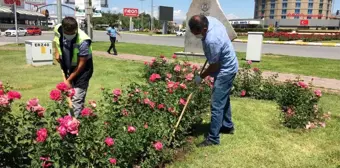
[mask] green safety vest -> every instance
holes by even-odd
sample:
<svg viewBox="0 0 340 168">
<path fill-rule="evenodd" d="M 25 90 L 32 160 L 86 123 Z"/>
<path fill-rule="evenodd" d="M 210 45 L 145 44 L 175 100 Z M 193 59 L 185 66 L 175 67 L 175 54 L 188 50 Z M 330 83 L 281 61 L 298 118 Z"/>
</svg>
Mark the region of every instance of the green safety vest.
<svg viewBox="0 0 340 168">
<path fill-rule="evenodd" d="M 78 64 L 78 60 L 79 48 L 82 42 L 86 40 L 90 40 L 91 42 L 91 38 L 84 32 L 80 29 L 79 28 L 77 34 L 76 38 L 77 37 L 75 45 L 72 46 L 74 47 L 73 49 L 72 66 L 77 66 Z M 55 26 L 54 31 L 55 36 L 53 41 L 55 42 L 57 50 L 60 56 L 62 56 L 62 51 L 60 47 L 60 39 L 61 35 L 60 35 L 59 31 L 58 31 L 61 26 L 61 24 L 59 24 Z M 92 45 L 90 45 L 89 48 L 89 57 L 92 57 Z"/>
</svg>

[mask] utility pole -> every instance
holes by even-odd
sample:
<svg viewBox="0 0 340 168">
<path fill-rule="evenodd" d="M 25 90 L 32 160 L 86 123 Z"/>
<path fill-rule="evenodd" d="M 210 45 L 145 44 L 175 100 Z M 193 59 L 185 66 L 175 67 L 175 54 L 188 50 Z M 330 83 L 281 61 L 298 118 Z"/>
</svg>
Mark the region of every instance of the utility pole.
<svg viewBox="0 0 340 168">
<path fill-rule="evenodd" d="M 153 16 L 154 18 L 153 13 L 153 0 L 151 0 L 151 31 L 153 34 L 154 21 L 154 19 Z"/>
<path fill-rule="evenodd" d="M 57 14 L 58 24 L 61 24 L 62 20 L 62 4 L 61 0 L 57 0 Z"/>
<path fill-rule="evenodd" d="M 15 0 L 13 6 L 14 4 L 14 12 L 15 22 L 16 36 L 16 42 L 18 45 L 18 32 L 17 17 L 17 11 L 16 7 L 17 9 L 16 2 Z"/>
<path fill-rule="evenodd" d="M 144 26 L 143 22 L 144 24 L 143 19 L 144 12 L 143 9 L 143 1 L 145 0 L 140 0 L 141 2 L 142 8 L 141 9 L 143 13 L 142 12 L 141 21 L 141 28 L 143 29 L 142 32 L 144 30 Z"/>
<path fill-rule="evenodd" d="M 91 0 L 85 0 L 85 9 L 87 10 L 85 10 L 87 25 L 87 33 L 90 38 L 93 39 L 92 32 L 91 18 L 93 10 L 92 9 Z"/>
</svg>

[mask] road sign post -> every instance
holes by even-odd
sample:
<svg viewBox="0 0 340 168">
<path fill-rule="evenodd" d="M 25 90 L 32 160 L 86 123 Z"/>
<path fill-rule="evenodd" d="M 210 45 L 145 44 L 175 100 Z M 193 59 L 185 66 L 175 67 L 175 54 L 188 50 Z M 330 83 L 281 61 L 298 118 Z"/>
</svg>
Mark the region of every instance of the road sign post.
<svg viewBox="0 0 340 168">
<path fill-rule="evenodd" d="M 16 5 L 16 1 L 15 0 L 13 4 L 14 6 L 14 12 L 15 22 L 16 36 L 16 42 L 18 45 L 18 31 L 17 16 L 17 11 L 16 7 L 17 9 Z"/>
<path fill-rule="evenodd" d="M 139 10 L 136 8 L 124 8 L 123 11 L 123 15 L 126 16 L 130 17 L 129 31 L 133 31 L 133 28 L 132 17 L 138 17 L 139 15 Z"/>
</svg>

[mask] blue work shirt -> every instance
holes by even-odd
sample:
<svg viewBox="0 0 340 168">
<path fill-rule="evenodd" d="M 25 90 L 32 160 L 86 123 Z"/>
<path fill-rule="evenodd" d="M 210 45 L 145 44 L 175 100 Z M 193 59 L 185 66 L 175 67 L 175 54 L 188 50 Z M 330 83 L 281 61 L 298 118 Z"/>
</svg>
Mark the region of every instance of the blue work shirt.
<svg viewBox="0 0 340 168">
<path fill-rule="evenodd" d="M 116 37 L 117 33 L 116 29 L 111 27 L 109 27 L 107 31 L 108 32 L 110 37 Z"/>
<path fill-rule="evenodd" d="M 226 28 L 220 21 L 215 18 L 208 16 L 207 18 L 209 22 L 209 24 L 207 34 L 202 40 L 204 53 L 209 63 L 209 64 L 220 63 L 220 67 L 219 71 L 214 73 L 215 74 L 211 74 L 212 77 L 222 76 L 224 75 L 233 74 L 238 72 L 238 62 L 234 48 L 230 39 L 227 33 Z"/>
</svg>

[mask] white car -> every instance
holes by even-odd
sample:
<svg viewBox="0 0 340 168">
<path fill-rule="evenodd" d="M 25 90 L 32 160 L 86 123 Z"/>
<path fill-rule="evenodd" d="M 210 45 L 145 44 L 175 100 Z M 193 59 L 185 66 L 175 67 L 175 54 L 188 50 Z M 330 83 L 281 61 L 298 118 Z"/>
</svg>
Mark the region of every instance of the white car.
<svg viewBox="0 0 340 168">
<path fill-rule="evenodd" d="M 176 32 L 176 36 L 185 36 L 185 34 L 186 30 L 184 29 Z"/>
<path fill-rule="evenodd" d="M 11 28 L 7 30 L 6 29 L 5 34 L 7 36 L 16 36 L 16 32 L 15 28 Z M 27 30 L 21 27 L 19 27 L 17 33 L 18 31 L 18 36 L 26 36 L 27 34 Z"/>
</svg>

